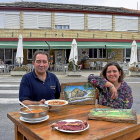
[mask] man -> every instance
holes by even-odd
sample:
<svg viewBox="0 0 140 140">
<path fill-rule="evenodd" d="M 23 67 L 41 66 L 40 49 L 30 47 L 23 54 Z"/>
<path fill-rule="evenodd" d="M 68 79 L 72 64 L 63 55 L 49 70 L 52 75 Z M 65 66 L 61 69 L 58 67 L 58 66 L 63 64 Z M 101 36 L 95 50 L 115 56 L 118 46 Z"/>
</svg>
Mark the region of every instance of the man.
<svg viewBox="0 0 140 140">
<path fill-rule="evenodd" d="M 0 57 L 0 64 L 4 64 L 4 63 Z"/>
<path fill-rule="evenodd" d="M 47 52 L 41 51 L 36 51 L 33 57 L 33 61 L 32 63 L 34 66 L 34 70 L 31 72 L 24 75 L 22 79 L 20 84 L 19 95 L 19 100 L 25 104 L 26 105 L 34 105 L 45 104 L 43 103 L 47 100 L 53 99 L 57 99 L 60 97 L 61 87 L 59 82 L 55 74 L 51 73 L 47 71 L 49 66 L 49 58 Z"/>
</svg>

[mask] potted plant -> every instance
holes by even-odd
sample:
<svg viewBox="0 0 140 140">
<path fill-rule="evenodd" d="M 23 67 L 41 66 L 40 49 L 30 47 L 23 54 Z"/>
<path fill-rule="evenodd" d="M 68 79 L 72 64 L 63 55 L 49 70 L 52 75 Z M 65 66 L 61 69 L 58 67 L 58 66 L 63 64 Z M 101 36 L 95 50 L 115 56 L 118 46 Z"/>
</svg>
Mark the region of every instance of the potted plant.
<svg viewBox="0 0 140 140">
<path fill-rule="evenodd" d="M 29 72 L 29 68 L 26 66 L 16 66 L 11 72 L 11 76 L 17 76 L 15 75 L 20 76 L 21 76 Z"/>
<path fill-rule="evenodd" d="M 131 66 L 129 69 L 129 75 L 132 76 L 140 76 L 140 69 L 134 66 Z"/>
<path fill-rule="evenodd" d="M 76 65 L 74 62 L 70 61 L 68 65 L 68 71 L 66 73 L 69 77 L 70 75 L 73 76 L 71 75 L 81 76 L 81 66 L 80 65 Z"/>
</svg>

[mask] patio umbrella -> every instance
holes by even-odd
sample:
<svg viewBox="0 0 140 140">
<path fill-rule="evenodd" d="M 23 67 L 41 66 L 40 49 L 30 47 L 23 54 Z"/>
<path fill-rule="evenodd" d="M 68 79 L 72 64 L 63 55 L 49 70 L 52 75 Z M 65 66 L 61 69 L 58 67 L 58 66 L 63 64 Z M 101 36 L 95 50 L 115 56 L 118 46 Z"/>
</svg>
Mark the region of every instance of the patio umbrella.
<svg viewBox="0 0 140 140">
<path fill-rule="evenodd" d="M 19 38 L 18 43 L 16 55 L 16 61 L 19 65 L 19 67 L 21 63 L 22 65 L 23 61 L 23 48 L 22 35 L 19 35 L 19 36 L 18 40 Z"/>
<path fill-rule="evenodd" d="M 132 43 L 131 53 L 130 60 L 130 65 L 132 65 L 136 66 L 137 60 L 137 45 L 135 39 Z"/>
<path fill-rule="evenodd" d="M 75 65 L 77 65 L 78 59 L 78 53 L 77 44 L 75 39 L 74 38 L 72 42 L 71 49 L 69 58 L 69 62 L 72 61 L 73 61 Z"/>
</svg>

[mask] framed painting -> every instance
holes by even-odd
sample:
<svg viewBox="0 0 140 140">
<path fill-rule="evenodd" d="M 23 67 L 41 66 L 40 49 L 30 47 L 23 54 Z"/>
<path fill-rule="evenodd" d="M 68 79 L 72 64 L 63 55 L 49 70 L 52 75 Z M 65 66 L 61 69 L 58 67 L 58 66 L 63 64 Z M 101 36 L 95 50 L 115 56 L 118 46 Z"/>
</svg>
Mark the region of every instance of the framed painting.
<svg viewBox="0 0 140 140">
<path fill-rule="evenodd" d="M 90 83 L 88 82 L 74 82 L 72 83 L 62 83 L 61 86 L 61 93 L 60 98 L 68 101 L 70 105 L 71 104 L 95 104 L 96 96 L 96 87 Z"/>
<path fill-rule="evenodd" d="M 137 123 L 137 116 L 135 110 L 131 109 L 114 109 L 110 108 L 112 109 L 108 108 L 95 108 L 97 109 L 92 109 L 88 115 L 88 119 L 90 119 L 104 121 L 118 122 L 123 123 Z"/>
</svg>

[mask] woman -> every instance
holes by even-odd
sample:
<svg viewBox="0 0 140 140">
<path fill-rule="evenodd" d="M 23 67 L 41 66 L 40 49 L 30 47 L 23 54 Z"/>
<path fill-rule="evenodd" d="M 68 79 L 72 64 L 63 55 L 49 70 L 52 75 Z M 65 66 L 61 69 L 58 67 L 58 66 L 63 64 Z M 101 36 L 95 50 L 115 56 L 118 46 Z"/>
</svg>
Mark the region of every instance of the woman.
<svg viewBox="0 0 140 140">
<path fill-rule="evenodd" d="M 132 105 L 133 101 L 132 91 L 129 85 L 124 81 L 123 82 L 124 77 L 124 73 L 122 69 L 119 65 L 119 64 L 115 62 L 111 62 L 107 64 L 106 64 L 101 73 L 100 76 L 94 76 L 93 74 L 89 75 L 88 80 L 90 82 L 98 88 L 100 94 L 99 95 L 99 104 L 110 107 L 115 108 L 130 109 Z"/>
</svg>

